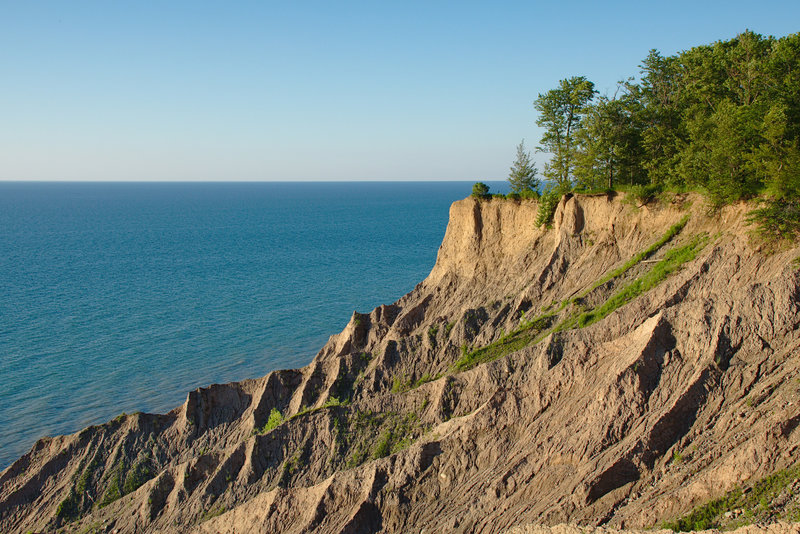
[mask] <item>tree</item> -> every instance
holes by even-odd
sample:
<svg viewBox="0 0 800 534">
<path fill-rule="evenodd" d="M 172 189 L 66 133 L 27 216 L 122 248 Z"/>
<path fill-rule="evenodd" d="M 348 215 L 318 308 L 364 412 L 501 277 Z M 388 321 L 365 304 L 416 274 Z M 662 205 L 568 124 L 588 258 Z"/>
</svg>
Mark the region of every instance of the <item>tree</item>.
<svg viewBox="0 0 800 534">
<path fill-rule="evenodd" d="M 478 182 L 473 185 L 472 192 L 472 196 L 478 198 L 485 198 L 489 196 L 489 188 L 486 184 L 481 182 Z"/>
<path fill-rule="evenodd" d="M 517 152 L 516 159 L 510 170 L 508 181 L 510 185 L 510 189 L 511 193 L 522 194 L 534 191 L 538 188 L 539 184 L 537 177 L 538 170 L 533 166 L 529 153 L 525 151 L 523 139 L 517 147 Z"/>
<path fill-rule="evenodd" d="M 584 77 L 574 77 L 559 81 L 559 87 L 538 96 L 534 103 L 534 108 L 541 113 L 535 124 L 546 129 L 540 141 L 541 145 L 537 150 L 554 154 L 550 161 L 545 164 L 544 176 L 553 181 L 560 193 L 567 192 L 572 188 L 573 170 L 577 149 L 576 136 L 581 127 L 581 121 L 587 106 L 596 92 L 593 84 Z"/>
<path fill-rule="evenodd" d="M 628 92 L 618 98 L 600 97 L 594 105 L 588 106 L 581 128 L 576 137 L 580 148 L 577 154 L 574 173 L 578 182 L 578 186 L 588 190 L 605 188 L 613 189 L 616 183 L 626 182 L 630 185 L 646 182 L 642 164 L 641 135 L 641 106 Z"/>
</svg>

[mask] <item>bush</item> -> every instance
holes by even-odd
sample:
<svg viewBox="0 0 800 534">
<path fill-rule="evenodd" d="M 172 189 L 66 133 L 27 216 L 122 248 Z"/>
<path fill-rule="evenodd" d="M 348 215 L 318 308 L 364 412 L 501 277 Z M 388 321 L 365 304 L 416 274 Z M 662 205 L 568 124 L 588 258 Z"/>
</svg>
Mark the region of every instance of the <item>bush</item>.
<svg viewBox="0 0 800 534">
<path fill-rule="evenodd" d="M 483 199 L 490 197 L 489 191 L 489 187 L 485 183 L 481 182 L 478 182 L 473 185 L 472 192 L 472 196 L 476 198 Z"/>
<path fill-rule="evenodd" d="M 281 424 L 284 420 L 282 413 L 274 406 L 271 410 L 269 417 L 267 421 L 262 428 L 256 429 L 256 433 L 260 434 L 264 434 L 275 428 Z"/>
<path fill-rule="evenodd" d="M 651 184 L 649 185 L 637 184 L 630 187 L 629 192 L 632 198 L 636 199 L 639 205 L 645 205 L 654 199 L 657 194 L 661 192 L 661 186 Z"/>
<path fill-rule="evenodd" d="M 769 199 L 761 202 L 761 207 L 749 213 L 747 221 L 751 224 L 757 224 L 759 233 L 768 238 L 773 237 L 783 239 L 793 239 L 800 235 L 800 202 L 783 199 Z"/>
<path fill-rule="evenodd" d="M 534 223 L 536 227 L 549 226 L 552 222 L 554 214 L 561 197 L 561 195 L 552 189 L 541 196 L 536 219 Z"/>
</svg>

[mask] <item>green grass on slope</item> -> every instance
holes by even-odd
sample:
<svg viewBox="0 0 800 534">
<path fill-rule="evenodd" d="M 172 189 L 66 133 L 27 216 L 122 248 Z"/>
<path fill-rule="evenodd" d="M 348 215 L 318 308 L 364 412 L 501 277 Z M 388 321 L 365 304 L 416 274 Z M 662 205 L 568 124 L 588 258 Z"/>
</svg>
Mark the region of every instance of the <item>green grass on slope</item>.
<svg viewBox="0 0 800 534">
<path fill-rule="evenodd" d="M 607 274 L 583 292 L 577 298 L 579 299 L 584 297 L 592 291 L 613 279 L 619 277 L 630 269 L 651 256 L 680 232 L 684 228 L 688 221 L 689 215 L 687 214 L 679 221 L 668 229 L 666 233 L 657 241 L 645 250 L 638 253 L 631 258 L 623 265 Z"/>
<path fill-rule="evenodd" d="M 521 324 L 517 329 L 488 345 L 465 353 L 452 367 L 454 372 L 464 371 L 483 363 L 491 361 L 515 352 L 544 338 L 549 333 L 588 326 L 602 319 L 621 306 L 656 286 L 687 262 L 693 260 L 708 242 L 708 236 L 704 234 L 694 237 L 688 244 L 669 250 L 662 259 L 648 271 L 615 293 L 603 303 L 593 309 L 574 314 L 554 326 L 557 315 L 568 303 L 564 303 L 556 312 L 546 313 L 529 322 Z M 592 286 L 596 288 L 624 272 L 656 251 L 678 233 L 687 222 L 685 217 L 670 229 L 661 239 Z"/>
<path fill-rule="evenodd" d="M 671 522 L 665 522 L 662 526 L 677 532 L 699 531 L 714 528 L 725 530 L 731 530 L 744 525 L 765 521 L 783 520 L 796 521 L 800 520 L 800 498 L 795 489 L 800 483 L 800 463 L 792 467 L 778 471 L 758 481 L 750 488 L 745 489 L 738 487 L 721 497 L 696 508 L 686 515 Z"/>
<path fill-rule="evenodd" d="M 529 345 L 546 329 L 551 325 L 555 318 L 554 314 L 545 314 L 527 323 L 523 323 L 520 327 L 496 341 L 484 347 L 465 353 L 453 366 L 454 371 L 465 371 L 481 363 L 491 361 L 519 350 Z"/>
<path fill-rule="evenodd" d="M 693 238 L 688 244 L 669 250 L 661 261 L 657 263 L 647 272 L 614 294 L 601 305 L 590 311 L 585 312 L 578 316 L 576 323 L 579 328 L 590 325 L 602 319 L 621 306 L 656 286 L 685 263 L 694 259 L 708 241 L 706 233 Z"/>
</svg>

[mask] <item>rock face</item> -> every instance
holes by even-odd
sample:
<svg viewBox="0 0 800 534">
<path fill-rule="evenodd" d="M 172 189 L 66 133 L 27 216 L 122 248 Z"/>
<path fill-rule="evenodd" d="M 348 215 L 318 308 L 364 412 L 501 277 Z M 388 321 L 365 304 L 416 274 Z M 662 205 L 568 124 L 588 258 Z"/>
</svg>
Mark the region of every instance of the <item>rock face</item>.
<svg viewBox="0 0 800 534">
<path fill-rule="evenodd" d="M 534 228 L 536 201 L 464 200 L 454 203 L 437 262 L 428 278 L 397 302 L 354 317 L 340 334 L 333 336 L 305 369 L 273 372 L 263 378 L 194 390 L 182 406 L 165 415 L 134 414 L 67 436 L 43 439 L 0 475 L 0 531 L 201 532 L 500 532 L 568 523 L 619 528 L 646 528 L 674 517 L 746 481 L 757 479 L 794 463 L 800 441 L 800 362 L 798 248 L 764 254 L 751 243 L 742 205 L 709 215 L 698 197 L 678 197 L 639 208 L 618 197 L 586 196 L 562 199 L 551 229 Z"/>
</svg>

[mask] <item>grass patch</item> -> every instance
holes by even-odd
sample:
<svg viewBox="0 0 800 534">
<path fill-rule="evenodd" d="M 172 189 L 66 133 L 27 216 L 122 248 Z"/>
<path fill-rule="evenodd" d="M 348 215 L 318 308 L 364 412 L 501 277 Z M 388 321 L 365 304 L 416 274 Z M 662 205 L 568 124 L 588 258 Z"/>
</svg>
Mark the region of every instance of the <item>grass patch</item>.
<svg viewBox="0 0 800 534">
<path fill-rule="evenodd" d="M 552 314 L 545 314 L 522 324 L 516 329 L 490 344 L 472 351 L 467 350 L 463 351 L 462 357 L 454 363 L 453 370 L 457 372 L 465 371 L 483 363 L 489 362 L 517 351 L 531 344 L 539 334 L 550 326 L 556 317 Z"/>
<path fill-rule="evenodd" d="M 264 434 L 275 428 L 281 424 L 285 420 L 282 414 L 275 406 L 271 410 L 269 417 L 267 421 L 262 428 L 256 430 L 258 434 Z"/>
<path fill-rule="evenodd" d="M 122 497 L 123 472 L 123 465 L 120 463 L 113 468 L 111 478 L 102 500 L 98 506 L 102 508 Z"/>
<path fill-rule="evenodd" d="M 290 420 L 297 418 L 312 412 L 312 411 L 316 411 L 311 408 L 306 406 L 301 406 L 298 412 L 291 416 L 289 419 Z"/>
<path fill-rule="evenodd" d="M 596 282 L 588 289 L 572 300 L 580 299 L 586 297 L 591 291 L 622 275 L 642 261 L 647 259 L 651 256 L 674 237 L 679 234 L 688 222 L 689 216 L 688 213 L 679 221 L 668 229 L 666 233 L 657 241 L 651 245 L 645 250 L 638 253 L 631 258 L 624 264 L 606 275 Z"/>
<path fill-rule="evenodd" d="M 797 502 L 793 501 L 791 507 L 785 504 L 777 504 L 776 498 L 782 495 L 791 499 L 793 495 L 792 487 L 800 478 L 800 463 L 792 467 L 778 471 L 758 481 L 747 491 L 739 486 L 722 497 L 711 501 L 694 509 L 688 514 L 673 521 L 662 523 L 663 527 L 678 532 L 715 528 L 727 530 L 768 519 L 793 519 L 798 513 Z M 726 517 L 725 514 L 736 510 L 743 511 L 736 517 Z"/>
<path fill-rule="evenodd" d="M 465 371 L 479 365 L 505 356 L 542 340 L 549 334 L 575 328 L 584 328 L 602 319 L 621 306 L 656 286 L 687 262 L 693 260 L 709 241 L 707 234 L 696 235 L 688 244 L 668 250 L 663 258 L 648 271 L 615 293 L 601 305 L 590 310 L 583 309 L 580 302 L 588 293 L 612 279 L 624 273 L 638 263 L 650 256 L 679 233 L 688 221 L 688 215 L 674 225 L 655 243 L 632 258 L 622 266 L 605 276 L 580 295 L 574 298 L 562 301 L 555 310 L 547 312 L 528 322 L 524 320 L 518 328 L 485 347 L 470 350 L 467 346 L 462 347 L 462 356 L 451 366 L 454 372 Z M 568 316 L 553 326 L 559 314 L 571 303 L 573 307 Z M 548 309 L 552 310 L 555 304 L 551 304 Z"/>
<path fill-rule="evenodd" d="M 449 322 L 445 325 L 444 330 L 445 338 L 449 338 L 451 330 L 452 330 L 456 323 L 456 321 L 453 321 Z"/>
<path fill-rule="evenodd" d="M 200 517 L 198 521 L 200 523 L 207 521 L 213 518 L 224 514 L 227 510 L 225 506 L 220 506 L 211 509 L 203 513 Z"/>
<path fill-rule="evenodd" d="M 344 466 L 349 469 L 358 466 L 371 459 L 379 459 L 407 448 L 428 429 L 419 422 L 418 416 L 414 411 L 403 415 L 395 412 L 379 413 L 358 411 L 349 418 L 347 422 L 348 431 L 339 433 L 342 437 L 342 450 L 348 450 L 348 456 Z"/>
<path fill-rule="evenodd" d="M 323 404 L 322 408 L 334 407 L 339 406 L 344 406 L 350 403 L 348 400 L 340 400 L 337 396 L 332 396 Z"/>
<path fill-rule="evenodd" d="M 377 459 L 382 458 L 395 453 L 410 446 L 413 441 L 412 435 L 417 425 L 417 414 L 412 412 L 403 417 L 394 417 L 387 428 L 382 432 L 373 449 L 372 458 Z"/>
<path fill-rule="evenodd" d="M 438 333 L 439 329 L 439 325 L 434 325 L 429 328 L 427 335 L 431 344 L 431 345 L 435 346 L 436 342 L 436 337 Z"/>
<path fill-rule="evenodd" d="M 426 372 L 424 375 L 415 381 L 405 375 L 394 376 L 391 392 L 396 394 L 401 393 L 414 389 L 424 384 L 441 378 L 444 374 L 440 373 L 434 375 Z"/>
<path fill-rule="evenodd" d="M 549 228 L 552 223 L 555 212 L 562 195 L 553 190 L 545 193 L 539 198 L 539 202 L 537 214 L 534 224 L 535 227 L 540 227 L 545 226 Z"/>
<path fill-rule="evenodd" d="M 135 491 L 145 483 L 154 477 L 156 473 L 152 467 L 148 457 L 139 459 L 135 462 L 125 476 L 122 488 L 123 494 L 131 493 Z"/>
<path fill-rule="evenodd" d="M 72 521 L 80 517 L 81 513 L 80 504 L 80 499 L 73 489 L 71 489 L 67 497 L 62 501 L 59 504 L 56 511 L 56 516 L 61 519 L 68 522 Z"/>
<path fill-rule="evenodd" d="M 621 289 L 600 306 L 590 311 L 580 314 L 575 321 L 578 328 L 582 328 L 590 325 L 602 319 L 623 305 L 656 286 L 685 263 L 694 259 L 704 247 L 708 241 L 708 236 L 705 234 L 694 237 L 688 244 L 674 248 L 667 252 L 662 260 L 655 264 L 651 270 Z"/>
</svg>

